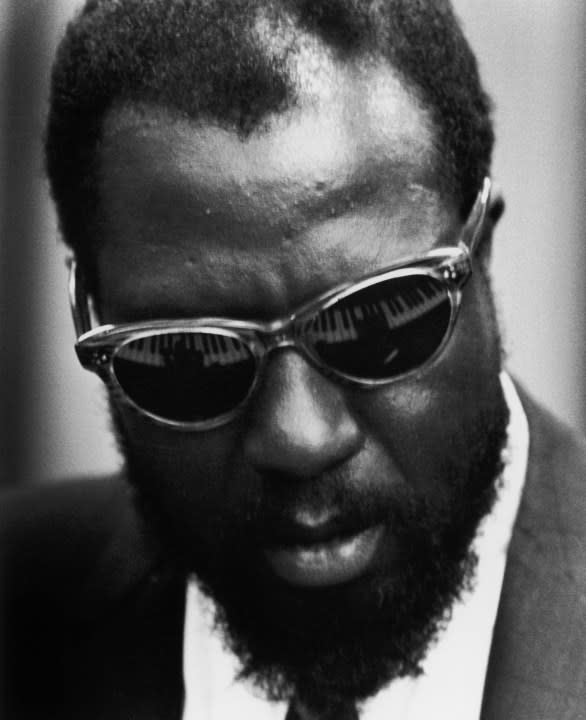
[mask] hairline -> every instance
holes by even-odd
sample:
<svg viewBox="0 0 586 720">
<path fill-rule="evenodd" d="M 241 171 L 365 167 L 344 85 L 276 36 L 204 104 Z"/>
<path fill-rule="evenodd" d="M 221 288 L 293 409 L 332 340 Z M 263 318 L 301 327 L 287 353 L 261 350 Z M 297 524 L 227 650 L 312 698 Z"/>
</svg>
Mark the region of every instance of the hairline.
<svg viewBox="0 0 586 720">
<path fill-rule="evenodd" d="M 294 101 L 284 108 L 267 112 L 249 133 L 243 134 L 236 125 L 204 111 L 194 114 L 185 112 L 171 102 L 155 101 L 118 96 L 102 116 L 99 136 L 95 151 L 95 158 L 97 162 L 97 188 L 98 216 L 100 212 L 103 160 L 103 155 L 106 143 L 120 132 L 132 131 L 155 126 L 159 128 L 166 124 L 180 128 L 184 126 L 195 131 L 210 128 L 228 133 L 244 144 L 250 141 L 275 132 L 294 121 L 295 114 L 304 112 L 311 105 L 318 106 L 331 102 L 329 98 L 323 98 L 316 94 L 307 94 L 295 87 Z M 382 54 L 375 58 L 370 52 L 365 52 L 363 57 L 341 58 L 335 61 L 347 67 L 356 66 L 360 72 L 377 63 L 405 93 L 426 130 L 427 162 L 431 172 L 437 180 L 437 189 L 444 200 L 458 204 L 457 192 L 448 161 L 443 160 L 443 143 L 441 139 L 441 129 L 433 118 L 432 109 L 421 91 L 400 72 L 390 59 Z M 328 47 L 324 45 L 324 51 L 330 51 Z"/>
</svg>

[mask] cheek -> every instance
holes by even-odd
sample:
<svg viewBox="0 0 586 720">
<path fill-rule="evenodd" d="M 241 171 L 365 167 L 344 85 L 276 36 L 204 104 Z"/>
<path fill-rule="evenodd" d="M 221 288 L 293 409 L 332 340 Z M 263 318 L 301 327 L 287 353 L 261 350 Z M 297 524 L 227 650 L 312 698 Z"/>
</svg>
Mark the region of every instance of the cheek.
<svg viewBox="0 0 586 720">
<path fill-rule="evenodd" d="M 435 486 L 441 493 L 442 482 L 456 472 L 463 478 L 473 451 L 484 441 L 487 426 L 499 412 L 501 396 L 500 379 L 500 342 L 492 321 L 492 313 L 481 288 L 469 286 L 465 295 L 454 332 L 441 356 L 429 367 L 411 377 L 361 398 L 356 396 L 356 409 L 368 434 L 386 449 L 411 484 L 425 490 L 426 494 Z"/>
<path fill-rule="evenodd" d="M 238 431 L 236 422 L 217 430 L 203 433 L 183 432 L 157 425 L 127 409 L 121 409 L 118 413 L 118 421 L 125 445 L 128 466 L 137 485 L 143 488 L 154 498 L 165 514 L 184 529 L 197 528 L 212 517 L 217 518 L 218 524 L 236 508 L 241 507 L 245 491 L 244 484 L 232 481 L 236 471 L 234 450 Z"/>
</svg>

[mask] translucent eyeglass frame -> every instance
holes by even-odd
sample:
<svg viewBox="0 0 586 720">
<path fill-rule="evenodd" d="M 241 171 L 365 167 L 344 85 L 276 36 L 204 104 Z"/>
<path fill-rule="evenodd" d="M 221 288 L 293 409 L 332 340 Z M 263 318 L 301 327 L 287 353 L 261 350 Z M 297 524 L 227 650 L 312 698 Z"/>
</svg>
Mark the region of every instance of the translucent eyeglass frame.
<svg viewBox="0 0 586 720">
<path fill-rule="evenodd" d="M 286 316 L 267 322 L 248 321 L 219 317 L 206 317 L 190 319 L 164 319 L 122 324 L 108 324 L 92 327 L 91 300 L 85 288 L 82 274 L 74 258 L 70 260 L 69 296 L 77 339 L 75 348 L 82 367 L 99 375 L 118 402 L 122 402 L 159 424 L 185 430 L 208 430 L 228 422 L 237 415 L 253 394 L 261 376 L 269 354 L 276 349 L 290 347 L 296 349 L 315 367 L 327 376 L 364 388 L 374 388 L 398 381 L 429 366 L 443 351 L 450 339 L 460 308 L 463 288 L 472 271 L 472 260 L 483 232 L 490 197 L 491 181 L 487 177 L 455 245 L 436 248 L 425 253 L 404 258 L 390 266 L 358 279 L 354 279 L 325 292 Z M 303 330 L 311 318 L 351 294 L 388 280 L 414 275 L 424 275 L 445 284 L 451 308 L 450 320 L 441 344 L 426 361 L 398 375 L 388 378 L 367 379 L 350 375 L 325 364 L 303 337 Z M 231 410 L 208 420 L 192 422 L 180 421 L 158 416 L 136 404 L 125 392 L 119 383 L 114 370 L 114 358 L 118 350 L 128 342 L 171 332 L 190 332 L 195 331 L 216 334 L 242 341 L 250 351 L 256 363 L 255 376 L 247 395 Z"/>
</svg>

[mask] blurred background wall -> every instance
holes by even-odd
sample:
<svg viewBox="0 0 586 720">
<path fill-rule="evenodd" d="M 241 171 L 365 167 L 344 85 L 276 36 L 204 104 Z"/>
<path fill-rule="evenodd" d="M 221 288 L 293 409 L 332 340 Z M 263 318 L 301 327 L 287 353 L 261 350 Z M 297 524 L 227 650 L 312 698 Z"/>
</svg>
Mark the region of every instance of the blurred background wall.
<svg viewBox="0 0 586 720">
<path fill-rule="evenodd" d="M 586 421 L 584 348 L 586 341 L 584 314 L 586 309 L 584 232 L 585 70 L 584 32 L 586 28 L 586 5 L 580 0 L 455 0 L 454 4 L 478 57 L 486 85 L 496 102 L 497 144 L 493 175 L 507 196 L 507 211 L 498 232 L 494 261 L 494 280 L 511 370 L 558 414 L 584 430 Z M 67 304 L 63 248 L 59 246 L 56 223 L 43 174 L 41 144 L 51 60 L 58 39 L 80 0 L 0 0 L 0 476 L 6 484 L 21 484 L 116 468 L 119 461 L 107 429 L 106 404 L 100 382 L 79 368 L 72 348 L 73 336 Z"/>
</svg>

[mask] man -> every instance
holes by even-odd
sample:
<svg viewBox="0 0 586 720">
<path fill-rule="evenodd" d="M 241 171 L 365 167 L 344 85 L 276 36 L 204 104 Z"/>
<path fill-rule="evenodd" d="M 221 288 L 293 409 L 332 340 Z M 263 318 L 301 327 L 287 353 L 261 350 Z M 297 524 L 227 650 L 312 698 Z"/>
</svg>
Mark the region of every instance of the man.
<svg viewBox="0 0 586 720">
<path fill-rule="evenodd" d="M 125 478 L 88 480 L 9 499 L 4 513 L 7 717 L 144 718 L 542 718 L 585 718 L 584 443 L 534 405 L 502 371 L 502 355 L 488 275 L 491 241 L 504 203 L 489 181 L 493 137 L 489 108 L 473 58 L 447 1 L 90 0 L 68 31 L 55 65 L 47 141 L 48 170 L 65 240 L 74 252 L 71 289 L 80 361 L 103 378 L 109 390 L 113 421 L 126 461 Z"/>
</svg>

